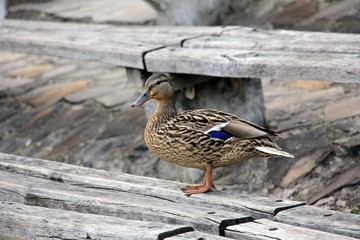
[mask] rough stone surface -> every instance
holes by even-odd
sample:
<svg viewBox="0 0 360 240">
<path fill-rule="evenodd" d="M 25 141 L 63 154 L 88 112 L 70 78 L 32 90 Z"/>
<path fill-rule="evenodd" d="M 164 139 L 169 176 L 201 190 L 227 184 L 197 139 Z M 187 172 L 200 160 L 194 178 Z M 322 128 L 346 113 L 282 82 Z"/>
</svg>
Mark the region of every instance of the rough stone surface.
<svg viewBox="0 0 360 240">
<path fill-rule="evenodd" d="M 66 0 L 57 0 L 40 3 L 25 3 L 16 5 L 12 5 L 9 7 L 7 17 L 10 18 L 26 18 L 30 15 L 34 18 L 41 20 L 61 20 L 83 22 L 113 23 L 118 24 L 153 24 L 156 18 L 156 11 L 144 1 L 140 0 L 131 0 L 133 1 L 119 0 L 115 1 L 109 0 L 104 0 L 100 1 L 94 0 L 84 0 L 72 1 L 70 2 Z"/>
<path fill-rule="evenodd" d="M 263 28 L 281 28 L 316 31 L 345 32 L 360 33 L 360 2 L 356 0 L 333 1 L 321 0 L 309 1 L 311 0 L 285 0 L 273 1 L 263 0 L 253 1 L 221 0 L 203 1 L 199 0 L 191 1 L 169 1 L 147 0 L 152 3 L 158 11 L 158 23 L 162 25 L 180 25 L 184 24 L 189 25 L 241 25 L 258 27 Z"/>
</svg>

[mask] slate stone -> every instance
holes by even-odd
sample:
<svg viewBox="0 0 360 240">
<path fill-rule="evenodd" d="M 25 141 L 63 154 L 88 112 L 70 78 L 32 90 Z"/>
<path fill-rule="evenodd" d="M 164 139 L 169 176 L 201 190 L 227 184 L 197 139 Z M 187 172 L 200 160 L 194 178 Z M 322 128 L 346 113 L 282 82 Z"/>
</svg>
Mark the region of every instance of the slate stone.
<svg viewBox="0 0 360 240">
<path fill-rule="evenodd" d="M 360 115 L 360 97 L 351 97 L 353 98 L 344 99 L 340 101 L 336 102 L 332 102 L 327 105 L 325 109 L 325 119 L 328 123 L 329 122 L 350 117 L 358 115 Z"/>
<path fill-rule="evenodd" d="M 100 138 L 109 138 L 124 135 L 129 135 L 142 136 L 144 131 L 147 120 L 145 116 L 145 111 L 141 108 L 132 109 L 129 105 L 129 109 L 123 111 L 115 112 L 113 116 L 113 120 L 107 125 Z"/>
<path fill-rule="evenodd" d="M 297 24 L 297 23 L 303 19 L 311 16 L 315 14 L 317 9 L 318 5 L 317 1 L 302 0 L 299 0 L 295 1 L 291 1 L 282 8 L 279 12 L 274 15 L 273 16 L 273 20 L 270 22 L 277 28 L 287 28 L 292 27 Z"/>
<path fill-rule="evenodd" d="M 37 77 L 47 71 L 53 68 L 54 66 L 51 64 L 40 64 L 42 65 L 27 66 L 23 68 L 22 68 L 7 72 L 7 74 L 5 75 L 12 77 L 17 77 L 28 78 Z"/>
<path fill-rule="evenodd" d="M 140 0 L 134 0 L 130 1 L 122 0 L 115 1 L 109 0 L 95 1 L 97 0 L 80 0 L 72 2 L 68 2 L 67 0 L 56 0 L 49 3 L 27 3 L 14 6 L 9 9 L 9 15 L 14 15 L 18 12 L 30 11 L 37 15 L 38 18 L 42 19 L 48 16 L 53 16 L 54 20 L 64 19 L 68 20 L 77 21 L 104 23 L 133 24 L 142 24 L 152 22 L 154 22 L 156 17 L 156 12 L 147 2 Z"/>
<path fill-rule="evenodd" d="M 134 101 L 137 99 L 138 95 L 138 90 L 133 88 L 126 87 L 125 89 L 123 86 L 114 88 L 111 93 L 95 98 L 95 99 L 106 107 L 115 107 L 115 106 L 123 104 L 129 101 L 129 99 L 133 99 Z"/>
<path fill-rule="evenodd" d="M 0 96 L 5 95 L 13 94 L 22 90 L 18 89 L 21 88 L 27 85 L 34 83 L 34 81 L 33 79 L 23 78 L 4 78 L 6 79 L 2 79 L 0 83 Z"/>
<path fill-rule="evenodd" d="M 17 61 L 12 61 L 0 65 L 0 73 L 5 75 L 6 73 L 14 71 L 18 69 L 23 69 L 27 67 L 32 66 L 39 64 L 43 64 L 44 63 L 43 59 L 36 57 L 38 56 L 31 55 L 27 55 L 26 57 L 19 59 L 15 60 Z"/>
<path fill-rule="evenodd" d="M 45 105 L 50 105 L 58 101 L 63 98 L 67 95 L 81 90 L 87 86 L 91 81 L 92 80 L 79 80 L 79 81 L 60 83 L 38 88 L 35 90 L 25 95 L 22 99 L 24 102 L 30 104 L 34 106 Z"/>
<path fill-rule="evenodd" d="M 91 118 L 86 122 L 84 124 L 80 125 L 76 128 L 70 129 L 66 132 L 62 141 L 58 143 L 52 148 L 50 152 L 42 156 L 41 158 L 61 161 L 68 160 L 61 156 L 64 152 L 68 151 L 73 148 L 78 149 L 83 144 L 85 144 L 92 139 L 97 138 L 101 133 L 101 131 L 109 120 L 109 115 L 104 111 L 99 111 L 99 113 Z M 81 164 L 80 159 L 76 160 L 76 164 Z"/>
<path fill-rule="evenodd" d="M 75 63 L 71 63 L 69 64 L 68 64 L 60 66 L 56 66 L 52 69 L 48 71 L 47 71 L 43 74 L 42 74 L 41 78 L 47 80 L 52 80 L 58 78 L 60 78 L 67 74 L 72 73 L 77 70 L 78 65 Z"/>
<path fill-rule="evenodd" d="M 309 154 L 303 157 L 298 159 L 288 171 L 281 181 L 280 186 L 285 187 L 289 187 L 291 183 L 311 172 L 316 166 L 328 156 L 331 151 L 331 149 L 327 147 L 323 148 L 322 148 L 314 150 Z"/>
<path fill-rule="evenodd" d="M 305 89 L 310 90 L 318 90 L 328 88 L 334 84 L 332 82 L 315 80 L 294 80 L 287 83 L 293 88 Z"/>
<path fill-rule="evenodd" d="M 312 204 L 319 200 L 320 199 L 328 195 L 334 191 L 345 186 L 352 185 L 354 185 L 360 182 L 360 166 L 359 164 L 355 164 L 355 165 L 350 167 L 339 176 L 332 182 L 326 186 L 325 185 L 324 189 L 314 195 L 308 200 L 308 204 Z"/>
<path fill-rule="evenodd" d="M 116 87 L 116 85 L 109 84 L 104 86 L 98 85 L 90 86 L 82 90 L 69 95 L 65 97 L 66 100 L 72 103 L 79 103 L 89 99 L 94 99 L 105 95 L 109 95 L 113 93 L 114 87 Z"/>
<path fill-rule="evenodd" d="M 16 151 L 19 149 L 24 147 L 25 143 L 26 140 L 21 138 L 13 138 L 6 140 L 2 140 L 0 143 L 0 152 L 3 153 L 12 154 L 16 154 Z"/>
<path fill-rule="evenodd" d="M 268 160 L 268 164 L 267 169 L 268 169 L 267 178 L 271 179 L 276 185 L 280 185 L 283 180 L 283 177 L 286 175 L 293 165 L 303 157 L 310 155 L 315 150 L 328 147 L 328 144 L 326 130 L 323 126 L 312 126 L 311 128 L 303 127 L 299 129 L 293 130 L 293 133 L 285 138 L 277 141 L 280 147 L 281 147 L 294 155 L 295 157 L 294 159 L 284 158 L 275 159 L 271 158 Z"/>
<path fill-rule="evenodd" d="M 5 52 L 1 51 L 0 54 L 0 63 L 2 64 L 19 60 L 20 59 L 25 58 L 27 55 L 23 53 L 7 52 Z"/>
</svg>

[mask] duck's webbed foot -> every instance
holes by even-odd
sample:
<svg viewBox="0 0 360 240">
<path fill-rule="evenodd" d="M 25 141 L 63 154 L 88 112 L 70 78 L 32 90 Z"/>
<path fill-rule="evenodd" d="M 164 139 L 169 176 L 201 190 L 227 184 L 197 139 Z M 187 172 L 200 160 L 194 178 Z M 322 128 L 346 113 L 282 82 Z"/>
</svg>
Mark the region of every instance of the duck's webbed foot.
<svg viewBox="0 0 360 240">
<path fill-rule="evenodd" d="M 202 184 L 192 184 L 188 185 L 181 189 L 185 194 L 187 196 L 191 196 L 189 195 L 200 193 L 204 193 L 210 191 L 214 188 L 215 188 L 213 184 L 212 177 L 212 165 L 211 163 L 207 163 L 206 168 L 204 179 L 204 183 Z"/>
<path fill-rule="evenodd" d="M 187 196 L 191 196 L 189 195 L 200 193 L 204 193 L 212 190 L 212 186 L 208 186 L 203 184 L 193 184 L 197 186 L 190 185 L 186 186 L 187 187 L 181 189 L 185 194 Z"/>
</svg>

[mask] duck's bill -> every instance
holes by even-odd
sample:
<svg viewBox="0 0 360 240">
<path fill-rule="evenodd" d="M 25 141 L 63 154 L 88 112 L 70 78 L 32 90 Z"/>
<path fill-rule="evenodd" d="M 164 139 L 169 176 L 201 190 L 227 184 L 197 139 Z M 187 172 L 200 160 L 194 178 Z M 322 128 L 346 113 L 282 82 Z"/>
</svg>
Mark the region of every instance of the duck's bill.
<svg viewBox="0 0 360 240">
<path fill-rule="evenodd" d="M 149 92 L 150 91 L 146 90 L 145 91 L 134 103 L 133 102 L 131 106 L 133 107 L 138 106 L 143 104 L 149 100 L 150 100 L 149 96 Z"/>
</svg>

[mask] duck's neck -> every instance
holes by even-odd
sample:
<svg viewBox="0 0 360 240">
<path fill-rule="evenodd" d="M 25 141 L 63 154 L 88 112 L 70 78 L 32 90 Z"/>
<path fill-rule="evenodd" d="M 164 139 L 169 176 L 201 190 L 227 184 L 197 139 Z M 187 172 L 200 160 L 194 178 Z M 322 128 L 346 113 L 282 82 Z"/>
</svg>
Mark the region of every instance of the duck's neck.
<svg viewBox="0 0 360 240">
<path fill-rule="evenodd" d="M 175 101 L 172 97 L 172 99 L 166 99 L 161 101 L 157 101 L 157 106 L 155 111 L 149 120 L 149 122 L 152 126 L 152 128 L 155 128 L 163 123 L 167 121 L 178 114 L 175 108 Z"/>
</svg>

